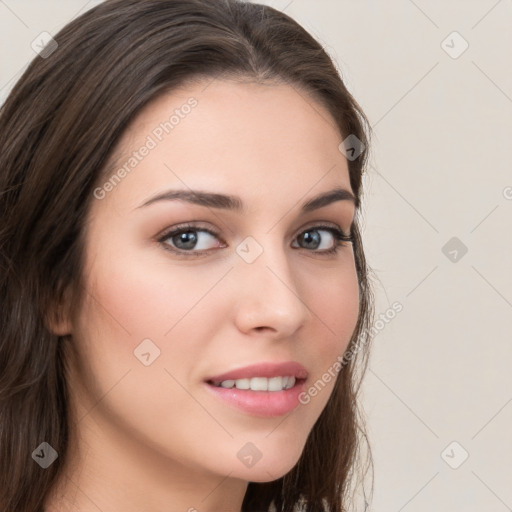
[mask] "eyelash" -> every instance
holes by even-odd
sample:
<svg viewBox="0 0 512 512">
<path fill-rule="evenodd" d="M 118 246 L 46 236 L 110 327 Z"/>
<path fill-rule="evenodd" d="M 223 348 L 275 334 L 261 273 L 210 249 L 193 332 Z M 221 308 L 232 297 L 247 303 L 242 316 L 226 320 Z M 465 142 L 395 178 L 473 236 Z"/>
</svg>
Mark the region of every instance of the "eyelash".
<svg viewBox="0 0 512 512">
<path fill-rule="evenodd" d="M 163 245 L 164 249 L 178 255 L 184 255 L 188 257 L 198 257 L 208 253 L 216 249 L 193 251 L 194 250 L 186 251 L 172 248 L 170 245 L 165 243 L 165 241 L 177 235 L 191 231 L 196 232 L 206 232 L 219 239 L 219 234 L 210 229 L 189 224 L 182 224 L 165 233 L 156 240 Z M 330 249 L 321 251 L 311 250 L 311 252 L 327 256 L 337 254 L 341 247 L 351 244 L 354 240 L 352 235 L 347 235 L 338 228 L 327 225 L 315 225 L 303 230 L 298 236 L 302 235 L 309 231 L 327 231 L 331 233 L 335 240 L 335 245 Z"/>
</svg>

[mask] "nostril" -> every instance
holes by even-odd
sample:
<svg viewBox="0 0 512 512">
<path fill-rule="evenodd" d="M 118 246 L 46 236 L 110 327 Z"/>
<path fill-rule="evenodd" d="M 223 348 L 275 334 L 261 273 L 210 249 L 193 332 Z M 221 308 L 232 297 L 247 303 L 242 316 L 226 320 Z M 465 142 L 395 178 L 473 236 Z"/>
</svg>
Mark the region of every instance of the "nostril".
<svg viewBox="0 0 512 512">
<path fill-rule="evenodd" d="M 273 330 L 271 327 L 263 326 L 257 326 L 259 327 L 255 327 L 255 330 L 260 332 L 261 331 L 268 330 L 266 329 Z"/>
</svg>

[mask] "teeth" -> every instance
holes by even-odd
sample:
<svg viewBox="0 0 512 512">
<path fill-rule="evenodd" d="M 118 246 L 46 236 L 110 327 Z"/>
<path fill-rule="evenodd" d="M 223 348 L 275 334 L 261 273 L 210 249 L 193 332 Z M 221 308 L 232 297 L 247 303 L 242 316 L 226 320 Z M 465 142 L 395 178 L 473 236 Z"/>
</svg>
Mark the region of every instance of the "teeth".
<svg viewBox="0 0 512 512">
<path fill-rule="evenodd" d="M 284 388 L 283 383 L 283 377 L 276 377 L 272 378 L 269 378 L 267 384 L 267 390 L 270 391 L 279 391 L 283 389 Z"/>
<path fill-rule="evenodd" d="M 217 387 L 221 387 L 229 389 L 235 387 L 242 390 L 265 391 L 280 391 L 292 388 L 295 384 L 296 380 L 294 376 L 282 376 L 269 378 L 261 377 L 254 377 L 249 379 L 226 380 L 219 383 L 214 383 Z"/>
<path fill-rule="evenodd" d="M 267 378 L 259 377 L 255 377 L 250 379 L 250 389 L 254 391 L 267 391 L 268 389 L 268 380 Z"/>
<path fill-rule="evenodd" d="M 246 390 L 250 389 L 250 379 L 239 379 L 234 381 L 234 386 L 238 388 L 239 389 Z"/>
<path fill-rule="evenodd" d="M 285 389 L 289 389 L 293 387 L 295 384 L 296 380 L 294 376 L 289 376 L 288 379 L 287 385 Z"/>
</svg>

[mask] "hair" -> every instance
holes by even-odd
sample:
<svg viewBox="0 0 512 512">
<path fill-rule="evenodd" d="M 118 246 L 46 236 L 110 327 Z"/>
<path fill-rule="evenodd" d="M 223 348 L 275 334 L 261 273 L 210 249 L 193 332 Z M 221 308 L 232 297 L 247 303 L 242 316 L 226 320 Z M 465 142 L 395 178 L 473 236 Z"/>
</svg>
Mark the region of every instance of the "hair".
<svg viewBox="0 0 512 512">
<path fill-rule="evenodd" d="M 104 179 L 117 142 L 137 113 L 151 101 L 200 78 L 283 82 L 321 103 L 331 115 L 343 139 L 353 134 L 368 148 L 371 128 L 362 110 L 346 88 L 334 63 L 318 42 L 292 18 L 268 6 L 236 0 L 107 0 L 69 23 L 55 37 L 58 47 L 53 53 L 35 57 L 0 109 L 0 509 L 4 512 L 43 512 L 45 499 L 61 475 L 72 445 L 66 352 L 74 344 L 71 336 L 54 335 L 47 325 L 53 306 L 65 300 L 71 311 L 79 311 L 83 298 L 84 230 L 95 184 Z M 345 511 L 352 496 L 351 485 L 357 469 L 364 473 L 361 445 L 367 438 L 357 396 L 368 361 L 374 303 L 369 268 L 365 260 L 358 217 L 368 150 L 355 159 L 347 159 L 351 186 L 357 199 L 357 213 L 353 225 L 353 247 L 359 286 L 359 316 L 332 394 L 309 435 L 299 461 L 286 475 L 272 482 L 250 482 L 243 503 L 243 512 L 270 510 L 292 512 L 299 503 L 304 511 Z M 32 460 L 33 451 L 45 441 L 59 454 L 54 463 L 44 470 Z"/>
</svg>

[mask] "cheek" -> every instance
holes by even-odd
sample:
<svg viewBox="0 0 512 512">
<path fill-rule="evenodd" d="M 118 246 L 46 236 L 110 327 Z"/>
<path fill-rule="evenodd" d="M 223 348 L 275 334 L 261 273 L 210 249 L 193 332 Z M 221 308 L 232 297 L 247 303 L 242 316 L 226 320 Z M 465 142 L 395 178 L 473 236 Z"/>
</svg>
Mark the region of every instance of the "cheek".
<svg viewBox="0 0 512 512">
<path fill-rule="evenodd" d="M 311 286 L 311 297 L 312 309 L 316 316 L 318 328 L 323 329 L 326 334 L 324 338 L 329 355 L 343 353 L 349 342 L 357 322 L 359 311 L 359 285 L 355 265 L 347 264 L 346 267 L 341 267 L 337 274 L 333 273 L 319 286 Z"/>
<path fill-rule="evenodd" d="M 147 338 L 164 339 L 170 338 L 175 327 L 192 312 L 211 287 L 211 276 L 203 279 L 199 272 L 190 272 L 180 267 L 158 262 L 148 262 L 127 258 L 118 260 L 115 265 L 98 263 L 93 272 L 95 279 L 90 284 L 91 293 L 100 309 L 99 320 L 109 328 L 128 336 L 134 340 Z"/>
<path fill-rule="evenodd" d="M 310 429 L 326 405 L 335 385 L 336 381 L 343 366 L 340 363 L 347 348 L 357 323 L 359 312 L 359 286 L 355 266 L 341 267 L 335 279 L 332 273 L 330 279 L 326 279 L 320 286 L 311 286 L 309 298 L 314 319 L 314 330 L 305 342 L 304 352 L 308 354 L 307 359 L 314 370 L 304 392 L 300 398 L 302 413 L 308 417 L 309 421 L 305 426 Z M 310 343 L 314 338 L 314 346 Z"/>
<path fill-rule="evenodd" d="M 219 277 L 191 272 L 177 266 L 149 264 L 133 259 L 117 259 L 115 263 L 97 258 L 89 271 L 87 302 L 81 313 L 75 340 L 79 348 L 81 371 L 85 391 L 83 399 L 86 410 L 93 410 L 96 416 L 118 425 L 128 425 L 148 442 L 152 438 L 161 451 L 165 448 L 187 458 L 186 443 L 174 443 L 168 440 L 168 431 L 186 432 L 188 436 L 196 435 L 200 438 L 200 427 L 205 425 L 204 411 L 182 386 L 188 387 L 190 376 L 200 360 L 208 337 L 206 329 L 214 328 L 219 319 L 214 300 L 207 294 Z M 135 354 L 142 356 L 139 346 L 145 346 L 144 353 L 149 351 L 152 362 L 146 366 Z M 155 345 L 148 344 L 140 345 L 148 339 Z M 159 355 L 153 360 L 155 347 Z"/>
<path fill-rule="evenodd" d="M 174 376 L 184 384 L 196 375 L 198 364 L 212 337 L 212 332 L 220 328 L 219 324 L 226 315 L 219 312 L 225 301 L 217 300 L 221 288 L 214 286 L 223 272 L 203 271 L 198 267 L 193 271 L 176 264 L 172 265 L 164 258 L 159 261 L 133 257 L 136 251 L 126 251 L 126 257 L 120 252 L 115 260 L 96 258 L 88 274 L 88 305 L 81 313 L 79 336 L 83 357 L 90 365 L 89 373 L 102 381 L 102 388 L 107 389 L 127 370 L 146 371 L 144 379 L 150 386 L 158 371 L 168 383 L 175 384 L 169 374 Z M 146 367 L 141 359 L 149 350 L 151 363 Z"/>
</svg>

